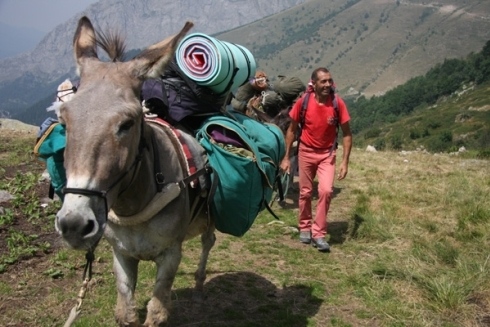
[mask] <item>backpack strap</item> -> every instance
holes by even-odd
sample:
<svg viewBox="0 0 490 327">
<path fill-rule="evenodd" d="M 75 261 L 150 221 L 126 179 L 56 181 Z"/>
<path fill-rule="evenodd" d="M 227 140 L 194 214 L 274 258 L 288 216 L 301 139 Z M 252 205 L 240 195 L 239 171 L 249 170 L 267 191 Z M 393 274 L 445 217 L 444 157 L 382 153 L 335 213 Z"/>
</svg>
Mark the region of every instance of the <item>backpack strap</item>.
<svg viewBox="0 0 490 327">
<path fill-rule="evenodd" d="M 280 219 L 273 211 L 268 202 L 264 199 L 263 202 L 264 205 L 267 210 L 276 220 L 280 220 Z"/>
<path fill-rule="evenodd" d="M 332 101 L 334 109 L 336 122 L 336 135 L 331 149 L 330 152 L 331 153 L 338 148 L 338 135 L 340 123 L 340 117 L 338 105 L 338 100 L 336 95 L 334 94 L 336 93 L 332 93 L 333 98 Z"/>
<path fill-rule="evenodd" d="M 301 135 L 302 128 L 305 122 L 306 110 L 308 105 L 310 94 L 308 91 L 303 98 L 302 101 L 302 105 L 300 115 L 300 133 Z M 300 136 L 299 134 L 298 138 Z"/>
<path fill-rule="evenodd" d="M 54 187 L 51 183 L 49 184 L 48 197 L 53 200 L 54 199 L 55 191 Z"/>
<path fill-rule="evenodd" d="M 302 100 L 302 104 L 300 114 L 300 119 L 299 126 L 298 124 L 299 129 L 296 136 L 297 140 L 296 155 L 298 155 L 300 140 L 300 139 L 305 121 L 306 111 L 308 105 L 310 94 L 310 92 L 306 92 L 303 97 Z"/>
</svg>

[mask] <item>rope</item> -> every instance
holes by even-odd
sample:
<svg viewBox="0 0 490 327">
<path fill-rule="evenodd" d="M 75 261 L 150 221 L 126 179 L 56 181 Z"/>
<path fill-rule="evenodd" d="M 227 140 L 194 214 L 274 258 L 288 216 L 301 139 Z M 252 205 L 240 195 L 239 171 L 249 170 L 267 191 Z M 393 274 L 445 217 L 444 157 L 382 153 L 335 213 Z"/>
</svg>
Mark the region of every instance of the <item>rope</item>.
<svg viewBox="0 0 490 327">
<path fill-rule="evenodd" d="M 81 311 L 82 303 L 88 289 L 88 285 L 92 277 L 92 264 L 95 258 L 93 250 L 89 250 L 86 254 L 86 259 L 87 261 L 85 265 L 83 276 L 83 281 L 82 286 L 77 296 L 77 303 L 71 310 L 68 318 L 63 327 L 70 327 L 78 317 Z"/>
<path fill-rule="evenodd" d="M 170 183 L 165 186 L 163 191 L 156 193 L 152 200 L 150 202 L 143 210 L 131 216 L 126 216 L 118 215 L 112 210 L 110 210 L 108 216 L 108 220 L 118 225 L 125 226 L 130 226 L 140 224 L 147 221 L 152 218 L 162 209 L 172 201 L 180 194 L 181 190 L 179 184 L 175 183 Z"/>
<path fill-rule="evenodd" d="M 87 290 L 88 286 L 89 279 L 88 278 L 83 281 L 83 282 L 82 286 L 79 292 L 77 299 L 77 303 L 71 310 L 68 318 L 64 325 L 64 327 L 70 327 L 75 321 L 78 317 L 81 311 L 81 306 Z"/>
</svg>

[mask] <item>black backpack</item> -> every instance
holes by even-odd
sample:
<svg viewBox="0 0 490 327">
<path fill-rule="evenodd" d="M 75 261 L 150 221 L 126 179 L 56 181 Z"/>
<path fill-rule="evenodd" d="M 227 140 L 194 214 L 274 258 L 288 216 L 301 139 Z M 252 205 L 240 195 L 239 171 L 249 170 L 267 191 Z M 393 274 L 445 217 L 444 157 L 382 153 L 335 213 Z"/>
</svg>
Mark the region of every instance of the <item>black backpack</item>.
<svg viewBox="0 0 490 327">
<path fill-rule="evenodd" d="M 188 77 L 178 66 L 175 59 L 169 63 L 161 77 L 157 79 L 144 80 L 142 91 L 142 98 L 145 102 L 145 106 L 153 113 L 172 124 L 181 124 L 191 130 L 197 129 L 204 120 L 210 116 L 220 113 L 229 101 L 229 88 L 232 84 L 230 83 L 228 89 L 219 94 L 206 87 L 198 85 L 195 81 Z"/>
</svg>

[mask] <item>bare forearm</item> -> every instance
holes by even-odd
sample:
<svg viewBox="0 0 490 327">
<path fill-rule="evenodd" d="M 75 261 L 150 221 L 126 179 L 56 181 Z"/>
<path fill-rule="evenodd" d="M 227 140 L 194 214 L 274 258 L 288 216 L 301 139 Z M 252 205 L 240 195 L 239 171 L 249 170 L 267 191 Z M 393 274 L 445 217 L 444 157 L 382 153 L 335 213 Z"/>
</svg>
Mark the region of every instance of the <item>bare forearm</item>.
<svg viewBox="0 0 490 327">
<path fill-rule="evenodd" d="M 348 122 L 347 122 L 341 126 L 343 134 L 343 149 L 342 162 L 339 171 L 338 175 L 338 179 L 340 180 L 344 179 L 347 175 L 350 156 L 352 145 L 352 134 L 350 128 L 350 126 Z"/>
<path fill-rule="evenodd" d="M 285 158 L 289 158 L 290 156 L 291 149 L 294 142 L 295 134 L 288 129 L 285 139 Z"/>
<path fill-rule="evenodd" d="M 295 139 L 297 126 L 297 123 L 293 122 L 292 122 L 286 133 L 285 138 L 285 153 L 284 157 L 281 162 L 280 167 L 282 171 L 289 173 L 290 169 L 290 158 L 292 146 Z"/>
<path fill-rule="evenodd" d="M 352 135 L 348 135 L 343 137 L 343 151 L 342 162 L 348 165 L 351 151 L 352 147 Z"/>
</svg>

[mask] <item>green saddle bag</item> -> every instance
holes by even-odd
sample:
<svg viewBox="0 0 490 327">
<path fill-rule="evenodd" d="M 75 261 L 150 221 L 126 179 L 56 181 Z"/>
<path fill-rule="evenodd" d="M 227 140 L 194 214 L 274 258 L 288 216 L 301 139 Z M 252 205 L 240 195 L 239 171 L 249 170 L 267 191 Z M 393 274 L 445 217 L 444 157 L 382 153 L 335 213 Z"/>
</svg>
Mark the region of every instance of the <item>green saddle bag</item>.
<svg viewBox="0 0 490 327">
<path fill-rule="evenodd" d="M 46 167 L 51 179 L 51 185 L 55 194 L 56 193 L 63 200 L 63 195 L 62 190 L 66 183 L 66 174 L 64 166 L 64 152 L 66 144 L 66 139 L 65 126 L 57 122 L 53 122 L 42 131 L 41 131 L 35 146 L 34 149 L 34 154 L 38 156 L 43 161 L 46 163 Z M 53 195 L 50 190 L 50 196 L 52 199 Z"/>
<path fill-rule="evenodd" d="M 285 141 L 281 130 L 276 125 L 263 123 L 238 112 L 232 111 L 227 115 L 214 116 L 205 120 L 196 133 L 196 137 L 207 153 L 209 166 L 212 168 L 211 177 L 212 184 L 208 202 L 211 214 L 214 218 L 217 230 L 236 236 L 242 236 L 249 230 L 259 213 L 266 207 L 271 213 L 269 205 L 279 173 L 279 165 L 285 153 Z"/>
</svg>

